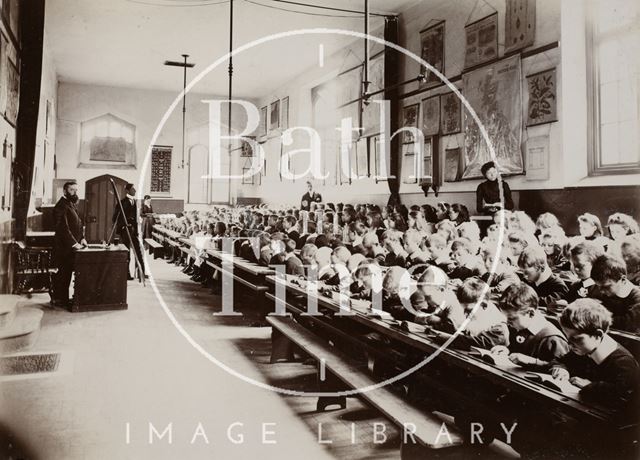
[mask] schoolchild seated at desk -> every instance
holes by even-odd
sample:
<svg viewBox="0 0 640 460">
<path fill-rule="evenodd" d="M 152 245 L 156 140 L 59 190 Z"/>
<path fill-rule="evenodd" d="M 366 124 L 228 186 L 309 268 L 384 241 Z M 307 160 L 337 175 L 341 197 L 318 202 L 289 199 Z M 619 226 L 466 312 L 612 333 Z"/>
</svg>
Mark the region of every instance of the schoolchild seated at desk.
<svg viewBox="0 0 640 460">
<path fill-rule="evenodd" d="M 598 286 L 598 292 L 597 297 L 613 315 L 613 328 L 634 333 L 640 333 L 640 288 L 632 284 L 627 278 L 626 267 L 624 261 L 609 255 L 603 255 L 594 260 L 591 276 Z"/>
<path fill-rule="evenodd" d="M 458 279 L 462 281 L 473 276 L 480 276 L 484 270 L 484 265 L 481 259 L 476 255 L 472 253 L 472 242 L 466 238 L 456 238 L 451 245 L 452 254 L 452 258 L 454 262 L 453 268 L 447 273 L 450 279 Z"/>
<path fill-rule="evenodd" d="M 547 257 L 542 247 L 528 246 L 521 254 L 518 260 L 518 265 L 523 273 L 523 277 L 528 284 L 532 286 L 539 298 L 539 305 L 546 308 L 554 306 L 557 300 L 560 299 L 567 293 L 568 289 L 566 285 L 557 275 L 553 274 L 547 262 Z"/>
<path fill-rule="evenodd" d="M 603 250 L 601 246 L 588 240 L 577 244 L 571 248 L 570 257 L 572 271 L 579 280 L 570 285 L 568 290 L 562 299 L 558 300 L 555 306 L 556 310 L 560 310 L 570 303 L 580 298 L 595 297 L 598 289 L 594 280 L 591 278 L 592 264 L 599 256 L 603 254 Z"/>
<path fill-rule="evenodd" d="M 507 288 L 500 299 L 498 306 L 507 319 L 508 324 L 513 331 L 510 335 L 509 340 L 510 360 L 519 365 L 544 366 L 553 360 L 564 356 L 569 350 L 569 346 L 562 332 L 550 322 L 546 318 L 538 308 L 538 297 L 533 288 L 524 283 L 518 283 Z"/>
<path fill-rule="evenodd" d="M 608 334 L 612 321 L 612 314 L 595 299 L 578 299 L 565 309 L 560 318 L 561 326 L 569 341 L 571 352 L 551 364 L 551 372 L 554 378 L 561 380 L 569 379 L 572 384 L 580 388 L 580 396 L 586 401 L 598 403 L 616 411 L 627 422 L 638 420 L 638 388 L 640 384 L 640 368 L 631 354 Z"/>
<path fill-rule="evenodd" d="M 492 296 L 499 296 L 508 286 L 521 282 L 514 267 L 508 263 L 506 250 L 502 250 L 499 259 L 494 268 L 494 262 L 497 255 L 497 247 L 493 245 L 489 245 L 484 247 L 481 253 L 485 270 L 481 278 L 484 282 L 489 283 L 491 290 Z"/>
<path fill-rule="evenodd" d="M 489 349 L 499 345 L 508 346 L 509 342 L 509 332 L 506 317 L 492 302 L 483 297 L 483 292 L 488 296 L 490 291 L 485 283 L 477 277 L 471 277 L 464 281 L 462 285 L 456 290 L 456 297 L 470 321 L 453 342 L 452 346 L 468 349 L 472 346 Z M 445 331 L 449 325 L 449 330 L 445 332 L 432 331 L 438 341 L 448 339 L 456 330 L 453 324 L 448 320 L 441 324 L 440 330 Z"/>
<path fill-rule="evenodd" d="M 431 326 L 436 329 L 443 329 L 446 331 L 455 330 L 460 327 L 465 319 L 464 311 L 455 295 L 449 288 L 449 279 L 445 273 L 439 268 L 434 266 L 430 266 L 419 276 L 417 289 L 411 297 L 411 304 L 414 311 L 422 312 L 426 312 L 430 315 L 416 318 L 417 322 L 424 323 Z"/>
</svg>

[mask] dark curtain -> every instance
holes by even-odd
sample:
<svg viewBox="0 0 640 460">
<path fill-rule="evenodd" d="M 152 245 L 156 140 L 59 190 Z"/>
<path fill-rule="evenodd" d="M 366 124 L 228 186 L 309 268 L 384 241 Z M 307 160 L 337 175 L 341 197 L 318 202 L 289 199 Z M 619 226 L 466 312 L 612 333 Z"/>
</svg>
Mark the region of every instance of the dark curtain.
<svg viewBox="0 0 640 460">
<path fill-rule="evenodd" d="M 16 129 L 16 156 L 13 171 L 13 184 L 14 198 L 13 217 L 15 221 L 14 239 L 24 239 L 26 231 L 26 221 L 31 193 L 36 143 L 36 136 L 39 108 L 42 67 L 45 0 L 29 0 L 29 6 L 21 8 L 20 15 L 21 44 L 20 57 L 21 62 L 20 71 L 20 84 L 19 107 Z"/>
<path fill-rule="evenodd" d="M 384 96 L 386 100 L 390 101 L 390 135 L 398 130 L 398 112 L 399 108 L 398 95 L 398 88 L 393 86 L 399 83 L 400 55 L 399 51 L 385 46 L 385 88 L 392 88 L 385 91 Z M 397 135 L 391 139 L 389 170 L 391 176 L 388 180 L 388 184 L 390 195 L 388 202 L 389 206 L 400 205 L 399 185 L 400 187 L 399 166 L 399 155 L 401 140 L 401 136 Z M 384 39 L 391 43 L 398 44 L 399 40 L 399 23 L 397 17 L 385 17 Z"/>
</svg>

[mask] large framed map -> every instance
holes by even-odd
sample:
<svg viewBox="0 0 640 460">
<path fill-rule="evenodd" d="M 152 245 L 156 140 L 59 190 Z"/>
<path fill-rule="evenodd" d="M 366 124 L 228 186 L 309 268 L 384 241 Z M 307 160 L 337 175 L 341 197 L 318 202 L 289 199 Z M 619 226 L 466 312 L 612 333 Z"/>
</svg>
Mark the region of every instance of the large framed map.
<svg viewBox="0 0 640 460">
<path fill-rule="evenodd" d="M 501 174 L 518 174 L 524 172 L 521 147 L 522 125 L 521 89 L 521 64 L 519 55 L 515 55 L 463 75 L 463 93 L 483 124 L 493 145 Z M 492 160 L 490 150 L 482 135 L 479 127 L 469 113 L 465 109 L 464 120 L 465 163 L 462 179 L 481 178 L 480 168 L 486 162 Z"/>
</svg>

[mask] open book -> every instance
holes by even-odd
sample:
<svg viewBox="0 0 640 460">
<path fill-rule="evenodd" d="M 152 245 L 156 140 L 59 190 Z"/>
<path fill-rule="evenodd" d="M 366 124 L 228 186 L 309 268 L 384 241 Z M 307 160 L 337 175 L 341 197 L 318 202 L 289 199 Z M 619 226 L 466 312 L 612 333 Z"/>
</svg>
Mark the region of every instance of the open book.
<svg viewBox="0 0 640 460">
<path fill-rule="evenodd" d="M 577 397 L 580 391 L 580 388 L 572 384 L 567 380 L 560 380 L 554 379 L 551 375 L 542 373 L 533 372 L 529 372 L 524 375 L 525 379 L 541 384 L 552 390 L 558 391 L 568 396 Z"/>
<path fill-rule="evenodd" d="M 506 370 L 519 368 L 520 367 L 508 359 L 508 353 L 497 353 L 493 351 L 472 346 L 469 354 L 482 360 L 485 362 Z"/>
</svg>

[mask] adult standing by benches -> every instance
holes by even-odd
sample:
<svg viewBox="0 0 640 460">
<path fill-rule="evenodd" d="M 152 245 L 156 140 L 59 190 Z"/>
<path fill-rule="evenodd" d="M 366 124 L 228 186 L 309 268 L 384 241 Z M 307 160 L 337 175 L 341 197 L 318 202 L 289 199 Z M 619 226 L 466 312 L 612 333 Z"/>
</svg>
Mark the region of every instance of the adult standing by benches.
<svg viewBox="0 0 640 460">
<path fill-rule="evenodd" d="M 83 224 L 77 210 L 78 194 L 77 196 L 78 185 L 74 180 L 64 183 L 63 190 L 63 195 L 58 201 L 54 208 L 55 224 L 55 233 L 53 251 L 54 261 L 57 271 L 54 280 L 53 297 L 51 301 L 51 306 L 61 306 L 65 308 L 69 306 L 69 287 L 73 271 L 74 257 L 74 250 L 88 246 L 84 235 Z"/>
<path fill-rule="evenodd" d="M 302 196 L 300 209 L 306 211 L 310 211 L 311 203 L 322 203 L 322 196 L 318 193 L 313 190 L 313 185 L 311 181 L 307 181 L 307 185 L 308 191 Z"/>
<path fill-rule="evenodd" d="M 138 229 L 138 211 L 135 196 L 136 191 L 133 183 L 128 183 L 125 187 L 126 196 L 120 201 L 121 205 L 115 208 L 112 220 L 115 224 L 117 220 L 116 231 L 120 237 L 120 241 L 129 249 L 129 255 L 132 245 L 143 272 L 142 275 L 146 277 L 139 236 Z M 133 276 L 129 272 L 128 279 L 133 280 Z M 124 217 L 122 214 L 124 211 Z"/>
</svg>

